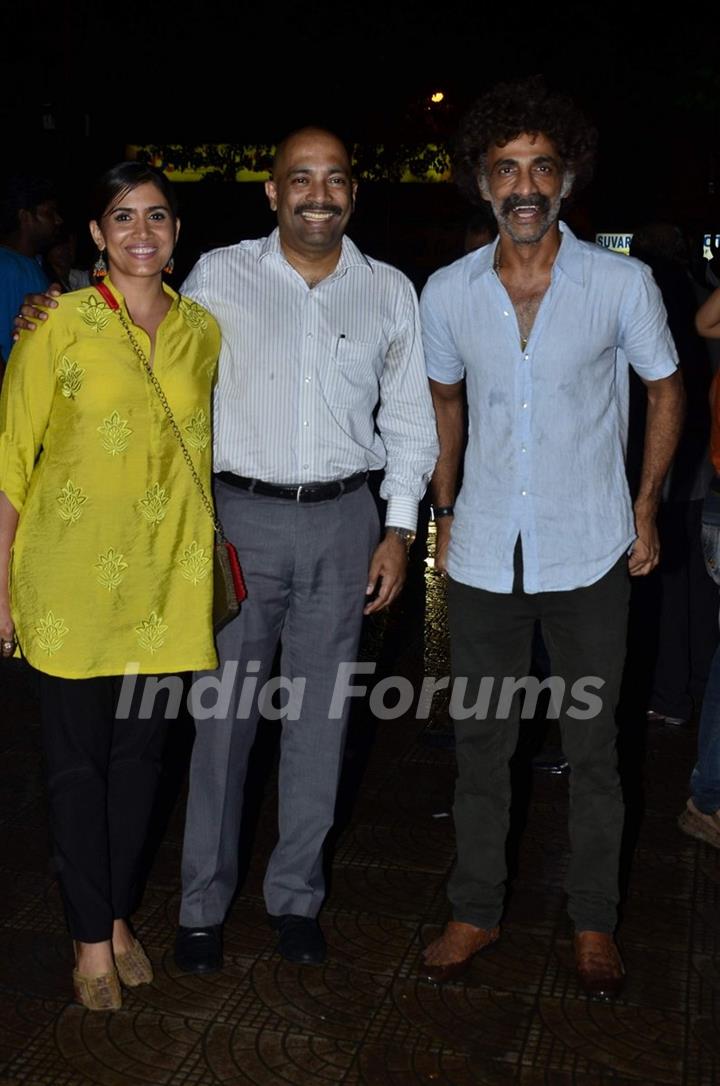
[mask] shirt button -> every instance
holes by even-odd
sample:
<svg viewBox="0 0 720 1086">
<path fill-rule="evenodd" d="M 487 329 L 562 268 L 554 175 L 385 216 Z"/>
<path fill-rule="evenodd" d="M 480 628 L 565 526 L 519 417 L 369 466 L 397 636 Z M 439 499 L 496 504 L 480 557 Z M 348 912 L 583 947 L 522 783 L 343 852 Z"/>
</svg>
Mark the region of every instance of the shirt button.
<svg viewBox="0 0 720 1086">
<path fill-rule="evenodd" d="M 309 421 L 308 420 L 304 420 L 303 422 L 303 426 L 306 427 L 310 426 L 309 425 Z"/>
<path fill-rule="evenodd" d="M 302 465 L 303 467 L 303 469 L 309 469 L 310 464 L 306 463 Z"/>
<path fill-rule="evenodd" d="M 527 401 L 522 403 L 522 407 L 523 409 L 527 409 L 528 405 L 528 403 Z"/>
<path fill-rule="evenodd" d="M 507 311 L 503 311 L 503 315 L 506 317 L 510 316 L 509 315 L 509 312 Z"/>
<path fill-rule="evenodd" d="M 526 490 L 522 490 L 521 493 L 522 496 L 527 496 L 527 492 Z"/>
<path fill-rule="evenodd" d="M 521 452 L 526 453 L 526 447 L 527 446 L 523 445 L 521 447 Z"/>
<path fill-rule="evenodd" d="M 530 356 L 527 354 L 524 356 L 525 360 L 529 360 Z"/>
<path fill-rule="evenodd" d="M 309 333 L 306 333 L 307 338 L 313 338 L 313 333 L 311 332 L 307 332 Z"/>
<path fill-rule="evenodd" d="M 305 383 L 309 383 L 311 382 L 311 378 L 310 376 L 306 376 L 305 379 Z"/>
</svg>

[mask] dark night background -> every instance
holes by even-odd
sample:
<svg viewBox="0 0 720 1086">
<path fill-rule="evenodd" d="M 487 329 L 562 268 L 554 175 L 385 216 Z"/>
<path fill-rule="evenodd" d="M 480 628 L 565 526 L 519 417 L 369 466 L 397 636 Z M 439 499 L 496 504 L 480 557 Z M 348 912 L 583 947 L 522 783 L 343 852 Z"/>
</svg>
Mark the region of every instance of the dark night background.
<svg viewBox="0 0 720 1086">
<path fill-rule="evenodd" d="M 131 0 L 124 4 L 64 1 L 0 14 L 3 92 L 0 108 L 6 168 L 32 168 L 58 177 L 69 214 L 83 223 L 89 182 L 99 171 L 123 157 L 127 143 L 274 142 L 292 128 L 309 122 L 326 124 L 352 142 L 392 145 L 444 140 L 451 136 L 460 113 L 483 91 L 497 81 L 542 72 L 552 87 L 572 94 L 595 121 L 601 136 L 599 167 L 593 185 L 578 201 L 569 219 L 580 233 L 591 238 L 596 230 L 629 231 L 652 218 L 670 219 L 699 235 L 720 225 L 718 147 L 720 127 L 719 23 L 716 4 L 691 2 L 676 6 L 671 19 L 652 4 L 466 4 L 446 0 L 424 10 L 409 2 L 370 0 L 355 4 L 237 4 L 208 0 L 189 8 Z M 431 268 L 458 255 L 463 224 L 470 211 L 450 185 L 364 184 L 351 235 L 372 254 L 396 262 L 421 280 Z M 189 264 L 199 249 L 267 232 L 272 225 L 260 185 L 211 182 L 180 187 L 184 216 L 181 264 Z M 446 93 L 442 107 L 428 108 L 429 94 L 440 88 Z"/>
</svg>

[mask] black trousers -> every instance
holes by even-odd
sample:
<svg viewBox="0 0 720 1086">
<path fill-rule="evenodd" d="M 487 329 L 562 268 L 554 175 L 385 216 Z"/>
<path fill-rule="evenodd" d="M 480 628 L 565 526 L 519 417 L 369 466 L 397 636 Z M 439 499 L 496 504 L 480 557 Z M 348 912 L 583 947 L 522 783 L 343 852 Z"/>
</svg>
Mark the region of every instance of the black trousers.
<svg viewBox="0 0 720 1086">
<path fill-rule="evenodd" d="M 138 676 L 127 719 L 115 718 L 123 678 L 62 679 L 39 672 L 43 745 L 46 763 L 53 852 L 71 935 L 76 940 L 91 943 L 111 939 L 113 920 L 127 918 L 137 905 L 139 866 L 161 768 L 166 729 L 164 692 L 154 698 L 151 719 L 139 719 L 146 676 Z"/>
<path fill-rule="evenodd" d="M 569 826 L 571 857 L 566 883 L 570 914 L 577 930 L 613 931 L 617 918 L 619 849 L 625 814 L 617 770 L 615 712 L 624 662 L 629 591 L 627 560 L 625 556 L 596 584 L 570 591 L 527 594 L 522 591 L 521 568 L 516 560 L 516 586 L 511 595 L 489 592 L 449 580 L 448 606 L 454 688 L 462 677 L 467 683 L 461 709 L 454 708 L 458 773 L 453 811 L 457 837 L 458 860 L 448 886 L 455 919 L 486 928 L 497 926 L 502 912 L 507 871 L 505 854 L 511 796 L 509 763 L 517 744 L 521 706 L 518 695 L 507 705 L 502 692 L 503 680 L 529 676 L 534 623 L 539 619 L 555 677 L 564 689 L 559 720 L 564 752 L 571 766 Z M 596 679 L 589 688 L 597 701 L 590 703 L 580 691 L 588 676 Z M 461 720 L 477 702 L 478 711 Z"/>
</svg>

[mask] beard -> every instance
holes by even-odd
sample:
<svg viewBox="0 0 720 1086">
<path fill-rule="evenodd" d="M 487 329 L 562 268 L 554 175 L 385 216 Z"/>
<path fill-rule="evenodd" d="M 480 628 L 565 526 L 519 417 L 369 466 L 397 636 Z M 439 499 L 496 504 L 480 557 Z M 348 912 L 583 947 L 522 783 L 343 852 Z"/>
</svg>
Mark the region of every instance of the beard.
<svg viewBox="0 0 720 1086">
<path fill-rule="evenodd" d="M 559 194 L 552 200 L 544 195 L 538 193 L 527 197 L 511 195 L 500 203 L 492 202 L 492 208 L 499 225 L 514 243 L 522 245 L 537 244 L 556 222 L 559 216 L 563 195 Z M 540 217 L 534 224 L 532 229 L 514 221 L 512 212 L 518 207 L 536 207 L 540 213 Z"/>
</svg>

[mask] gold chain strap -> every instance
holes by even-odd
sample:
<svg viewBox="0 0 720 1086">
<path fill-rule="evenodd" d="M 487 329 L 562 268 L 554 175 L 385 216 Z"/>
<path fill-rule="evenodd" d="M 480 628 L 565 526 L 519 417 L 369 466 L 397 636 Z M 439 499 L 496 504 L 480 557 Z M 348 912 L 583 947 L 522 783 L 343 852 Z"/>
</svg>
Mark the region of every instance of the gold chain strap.
<svg viewBox="0 0 720 1086">
<path fill-rule="evenodd" d="M 225 542 L 224 531 L 204 488 L 168 402 L 165 394 L 142 348 L 135 337 L 120 308 L 115 310 L 121 324 L 127 335 L 130 342 L 142 364 L 158 396 L 174 434 L 182 450 L 183 456 L 201 496 L 205 509 L 213 523 L 216 534 L 220 542 Z"/>
</svg>

